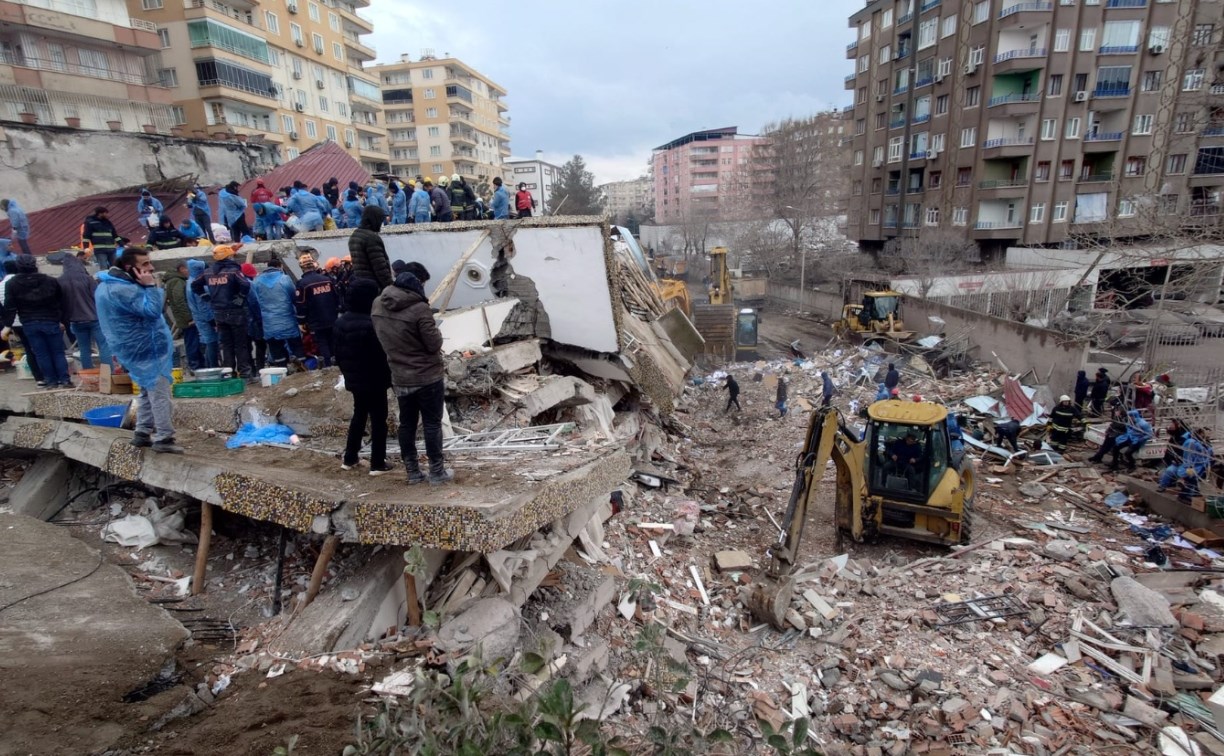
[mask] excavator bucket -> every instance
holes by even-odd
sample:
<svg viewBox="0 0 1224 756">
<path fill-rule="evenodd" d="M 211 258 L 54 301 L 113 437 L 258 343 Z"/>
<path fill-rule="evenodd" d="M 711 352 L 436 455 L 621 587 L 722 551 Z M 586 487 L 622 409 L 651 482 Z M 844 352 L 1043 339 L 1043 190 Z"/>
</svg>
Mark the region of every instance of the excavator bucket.
<svg viewBox="0 0 1224 756">
<path fill-rule="evenodd" d="M 765 576 L 752 584 L 747 599 L 747 606 L 754 616 L 780 630 L 784 630 L 786 626 L 785 615 L 790 606 L 794 591 L 794 578 L 789 576 L 778 577 L 772 576 Z"/>
</svg>

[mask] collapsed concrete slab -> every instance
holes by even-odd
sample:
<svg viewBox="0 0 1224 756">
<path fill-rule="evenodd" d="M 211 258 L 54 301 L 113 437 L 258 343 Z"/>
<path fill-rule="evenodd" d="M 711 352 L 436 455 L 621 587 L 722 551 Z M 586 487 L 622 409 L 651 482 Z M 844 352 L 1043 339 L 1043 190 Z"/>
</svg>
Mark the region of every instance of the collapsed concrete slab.
<svg viewBox="0 0 1224 756">
<path fill-rule="evenodd" d="M 580 379 L 570 376 L 549 376 L 540 380 L 537 387 L 518 400 L 527 416 L 534 418 L 549 410 L 582 406 L 594 402 L 596 395 L 591 385 Z"/>
<path fill-rule="evenodd" d="M 49 520 L 67 504 L 69 495 L 70 476 L 69 463 L 63 456 L 56 454 L 41 454 L 27 470 L 10 494 L 9 505 L 14 513 L 44 521 Z"/>
<path fill-rule="evenodd" d="M 125 732 L 120 722 L 132 712 L 120 698 L 156 677 L 189 633 L 163 610 L 140 598 L 125 571 L 104 561 L 101 554 L 70 535 L 67 530 L 22 515 L 1 514 L 0 529 L 0 607 L 4 607 L 0 627 L 0 721 L 5 721 L 2 751 L 9 753 L 96 753 L 105 751 Z"/>
</svg>

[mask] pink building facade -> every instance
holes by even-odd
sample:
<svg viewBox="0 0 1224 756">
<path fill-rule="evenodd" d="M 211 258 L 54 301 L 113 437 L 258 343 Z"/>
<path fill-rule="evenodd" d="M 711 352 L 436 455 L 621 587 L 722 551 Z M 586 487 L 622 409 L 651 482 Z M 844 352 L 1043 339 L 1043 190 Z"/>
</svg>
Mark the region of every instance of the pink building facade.
<svg viewBox="0 0 1224 756">
<path fill-rule="evenodd" d="M 684 223 L 697 218 L 718 219 L 736 199 L 736 172 L 750 160 L 752 147 L 765 140 L 759 137 L 737 134 L 737 126 L 694 132 L 654 149 L 652 159 L 656 223 L 666 225 Z"/>
</svg>

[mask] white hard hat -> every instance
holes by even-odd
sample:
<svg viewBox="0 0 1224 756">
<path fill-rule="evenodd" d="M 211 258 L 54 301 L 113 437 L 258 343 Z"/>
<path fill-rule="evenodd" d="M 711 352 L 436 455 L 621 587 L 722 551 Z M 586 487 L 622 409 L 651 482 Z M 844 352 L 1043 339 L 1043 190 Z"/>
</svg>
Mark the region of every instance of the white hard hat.
<svg viewBox="0 0 1224 756">
<path fill-rule="evenodd" d="M 1059 402 L 1066 402 L 1071 401 L 1071 397 L 1068 397 L 1070 396 L 1064 394 L 1059 397 Z"/>
<path fill-rule="evenodd" d="M 461 179 L 460 175 L 456 173 L 451 176 L 451 181 L 454 182 L 459 182 Z"/>
</svg>

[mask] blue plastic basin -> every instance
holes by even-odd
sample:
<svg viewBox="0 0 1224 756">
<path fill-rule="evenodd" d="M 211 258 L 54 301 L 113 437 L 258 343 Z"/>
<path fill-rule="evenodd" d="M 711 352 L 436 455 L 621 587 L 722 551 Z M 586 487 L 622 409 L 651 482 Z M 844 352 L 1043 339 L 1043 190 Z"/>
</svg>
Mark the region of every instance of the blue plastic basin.
<svg viewBox="0 0 1224 756">
<path fill-rule="evenodd" d="M 88 424 L 95 426 L 112 427 L 120 427 L 128 408 L 127 404 L 100 407 L 85 411 L 83 415 Z"/>
</svg>

